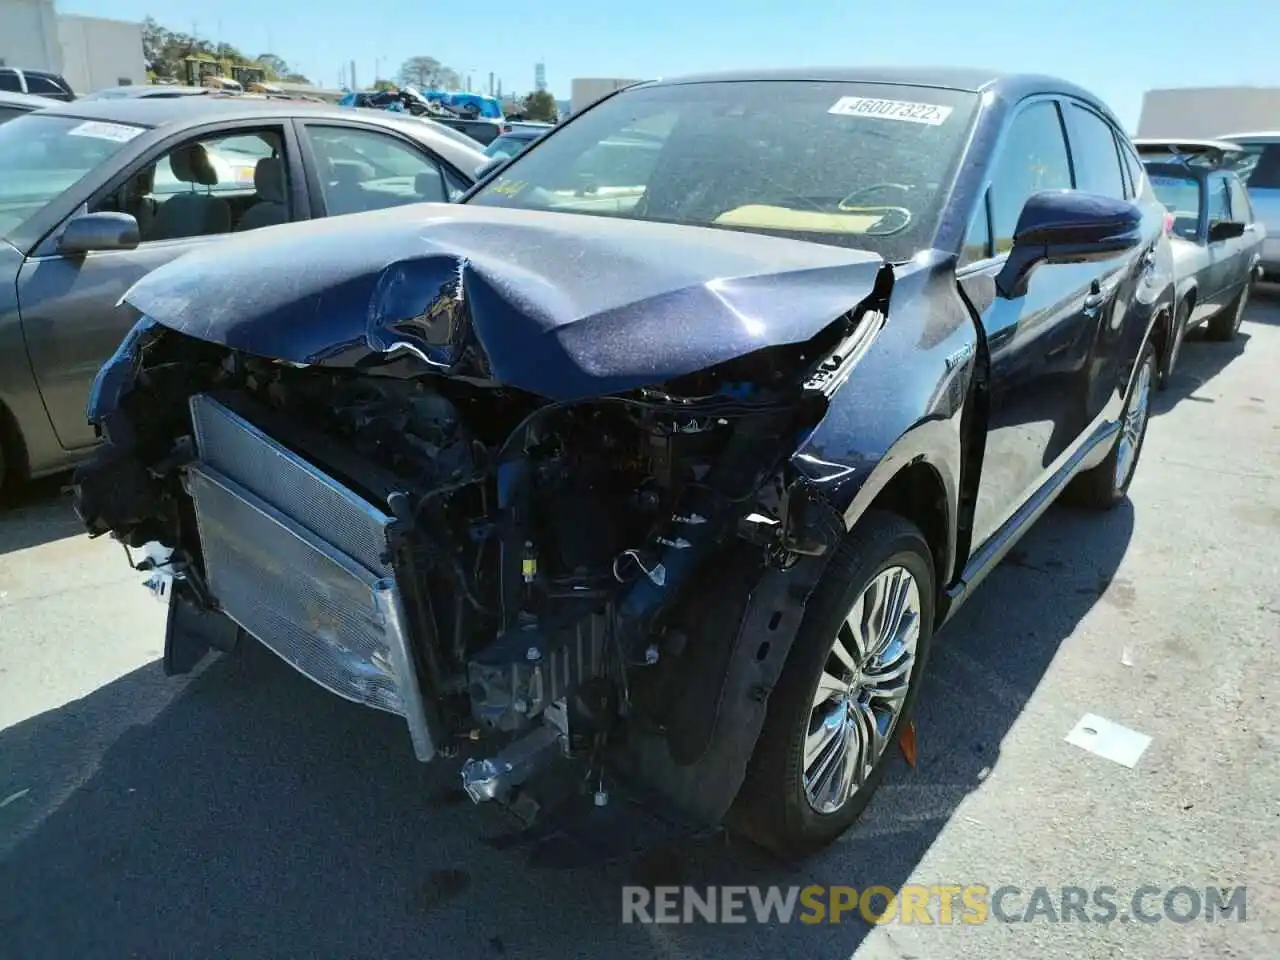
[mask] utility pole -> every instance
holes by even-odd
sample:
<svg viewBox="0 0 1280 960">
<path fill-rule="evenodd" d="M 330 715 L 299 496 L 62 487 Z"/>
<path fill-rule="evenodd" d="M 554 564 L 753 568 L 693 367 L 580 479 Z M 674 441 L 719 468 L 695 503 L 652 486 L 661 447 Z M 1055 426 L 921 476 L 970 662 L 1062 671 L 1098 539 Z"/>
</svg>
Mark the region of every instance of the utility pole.
<svg viewBox="0 0 1280 960">
<path fill-rule="evenodd" d="M 353 91 L 358 90 L 356 68 L 355 60 L 353 58 L 350 62 L 350 68 L 351 88 Z"/>
</svg>

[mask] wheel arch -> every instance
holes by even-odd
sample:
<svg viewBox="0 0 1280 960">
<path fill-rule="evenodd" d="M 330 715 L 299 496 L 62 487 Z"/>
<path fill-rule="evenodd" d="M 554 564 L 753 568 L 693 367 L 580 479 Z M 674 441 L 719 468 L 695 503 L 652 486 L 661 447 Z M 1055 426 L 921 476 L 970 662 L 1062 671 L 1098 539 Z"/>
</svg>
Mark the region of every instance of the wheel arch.
<svg viewBox="0 0 1280 960">
<path fill-rule="evenodd" d="M 0 398 L 0 492 L 10 489 L 16 483 L 20 483 L 28 477 L 30 472 L 29 458 L 26 443 L 16 418 L 2 398 Z"/>
</svg>

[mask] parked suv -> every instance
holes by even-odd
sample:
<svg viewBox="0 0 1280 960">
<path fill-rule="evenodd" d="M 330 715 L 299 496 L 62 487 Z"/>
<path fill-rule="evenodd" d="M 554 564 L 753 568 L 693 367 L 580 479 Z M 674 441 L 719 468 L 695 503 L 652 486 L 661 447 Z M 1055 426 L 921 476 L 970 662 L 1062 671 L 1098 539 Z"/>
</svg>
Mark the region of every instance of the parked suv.
<svg viewBox="0 0 1280 960">
<path fill-rule="evenodd" d="M 1266 227 L 1267 237 L 1263 243 L 1260 267 L 1265 278 L 1280 281 L 1280 131 L 1230 134 L 1217 138 L 1239 144 L 1243 149 L 1243 154 L 1230 165 L 1246 185 L 1256 218 Z"/>
<path fill-rule="evenodd" d="M 0 67 L 0 91 L 26 93 L 63 101 L 74 101 L 76 97 L 69 84 L 61 75 L 51 72 L 39 70 L 28 70 L 12 67 Z"/>
</svg>

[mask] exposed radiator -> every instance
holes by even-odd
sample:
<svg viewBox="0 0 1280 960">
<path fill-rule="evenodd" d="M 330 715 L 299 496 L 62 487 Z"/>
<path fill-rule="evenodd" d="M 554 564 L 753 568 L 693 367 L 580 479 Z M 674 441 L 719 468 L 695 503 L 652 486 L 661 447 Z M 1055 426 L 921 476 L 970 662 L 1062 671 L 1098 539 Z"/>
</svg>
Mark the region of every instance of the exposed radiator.
<svg viewBox="0 0 1280 960">
<path fill-rule="evenodd" d="M 209 588 L 227 614 L 252 635 L 314 682 L 349 700 L 405 717 L 417 758 L 426 761 L 435 755 L 397 585 L 387 555 L 387 534 L 393 519 L 207 395 L 197 395 L 189 401 L 199 459 L 187 468 L 187 488 L 194 502 Z"/>
</svg>

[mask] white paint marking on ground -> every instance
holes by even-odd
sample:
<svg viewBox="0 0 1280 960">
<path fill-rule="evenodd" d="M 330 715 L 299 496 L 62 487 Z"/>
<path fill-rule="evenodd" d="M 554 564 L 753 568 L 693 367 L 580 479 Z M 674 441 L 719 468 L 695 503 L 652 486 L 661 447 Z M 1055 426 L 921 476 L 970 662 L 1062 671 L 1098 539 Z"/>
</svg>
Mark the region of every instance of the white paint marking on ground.
<svg viewBox="0 0 1280 960">
<path fill-rule="evenodd" d="M 1096 755 L 1130 768 L 1134 767 L 1151 742 L 1151 737 L 1094 714 L 1085 714 L 1065 738 L 1067 742 Z"/>
</svg>

